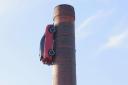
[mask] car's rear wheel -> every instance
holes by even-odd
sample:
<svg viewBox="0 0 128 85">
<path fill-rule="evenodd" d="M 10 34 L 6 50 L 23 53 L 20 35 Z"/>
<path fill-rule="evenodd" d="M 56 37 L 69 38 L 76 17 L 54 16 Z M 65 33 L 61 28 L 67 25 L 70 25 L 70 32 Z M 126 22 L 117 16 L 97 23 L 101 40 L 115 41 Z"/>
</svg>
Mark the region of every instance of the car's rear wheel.
<svg viewBox="0 0 128 85">
<path fill-rule="evenodd" d="M 56 30 L 54 27 L 51 27 L 49 30 L 49 32 L 53 33 L 57 31 Z"/>
<path fill-rule="evenodd" d="M 55 55 L 55 51 L 52 49 L 50 49 L 48 53 L 50 56 L 54 56 Z"/>
</svg>

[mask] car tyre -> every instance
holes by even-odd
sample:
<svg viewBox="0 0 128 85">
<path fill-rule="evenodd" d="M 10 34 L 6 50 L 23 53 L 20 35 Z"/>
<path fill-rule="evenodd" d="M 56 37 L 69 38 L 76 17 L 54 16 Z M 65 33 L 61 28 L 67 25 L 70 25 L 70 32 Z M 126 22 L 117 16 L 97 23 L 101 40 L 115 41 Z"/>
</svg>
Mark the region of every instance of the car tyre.
<svg viewBox="0 0 128 85">
<path fill-rule="evenodd" d="M 51 33 L 55 33 L 56 31 L 57 30 L 53 27 L 49 29 L 50 34 Z"/>
<path fill-rule="evenodd" d="M 50 49 L 48 53 L 50 56 L 54 56 L 55 55 L 55 51 L 51 49 Z"/>
</svg>

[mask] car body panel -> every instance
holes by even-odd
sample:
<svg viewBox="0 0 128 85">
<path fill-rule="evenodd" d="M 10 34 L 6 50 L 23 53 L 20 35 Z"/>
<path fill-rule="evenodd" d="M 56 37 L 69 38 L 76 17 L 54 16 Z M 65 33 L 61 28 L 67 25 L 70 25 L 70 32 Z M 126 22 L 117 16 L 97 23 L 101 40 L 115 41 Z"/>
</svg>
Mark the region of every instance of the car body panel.
<svg viewBox="0 0 128 85">
<path fill-rule="evenodd" d="M 54 33 L 49 31 L 51 30 L 50 29 L 54 27 L 54 25 L 47 25 L 44 36 L 42 37 L 40 45 L 41 52 L 41 56 L 40 60 L 45 64 L 51 65 L 53 62 L 53 60 L 54 56 L 49 55 L 49 50 L 53 50 L 54 48 Z"/>
</svg>

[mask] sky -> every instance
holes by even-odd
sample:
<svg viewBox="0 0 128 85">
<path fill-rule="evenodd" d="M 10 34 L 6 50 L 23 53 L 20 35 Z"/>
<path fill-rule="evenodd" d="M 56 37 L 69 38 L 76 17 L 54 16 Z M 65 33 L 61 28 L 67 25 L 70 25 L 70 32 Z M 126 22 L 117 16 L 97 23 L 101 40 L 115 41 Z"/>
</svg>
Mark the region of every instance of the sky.
<svg viewBox="0 0 128 85">
<path fill-rule="evenodd" d="M 76 17 L 75 23 L 76 49 L 76 59 L 77 81 L 77 85 L 128 85 L 128 10 L 127 12 L 128 4 L 127 6 L 128 0 L 0 0 L 0 85 L 51 85 L 52 79 L 52 71 L 51 66 L 44 65 L 38 60 L 40 59 L 39 54 L 39 46 L 40 40 L 44 33 L 45 27 L 48 24 L 53 23 L 53 15 L 54 7 L 60 4 L 68 4 L 72 5 L 75 9 Z"/>
</svg>

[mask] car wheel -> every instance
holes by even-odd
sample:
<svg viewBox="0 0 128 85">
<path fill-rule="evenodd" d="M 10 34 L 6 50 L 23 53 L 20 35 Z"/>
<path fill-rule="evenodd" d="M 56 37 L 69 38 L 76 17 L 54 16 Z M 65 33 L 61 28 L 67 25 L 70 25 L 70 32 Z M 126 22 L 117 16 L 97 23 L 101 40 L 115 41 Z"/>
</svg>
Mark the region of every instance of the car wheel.
<svg viewBox="0 0 128 85">
<path fill-rule="evenodd" d="M 49 32 L 53 33 L 56 32 L 56 29 L 53 27 L 49 29 Z"/>
<path fill-rule="evenodd" d="M 50 49 L 48 53 L 50 56 L 54 56 L 55 55 L 55 51 L 51 49 Z"/>
</svg>

